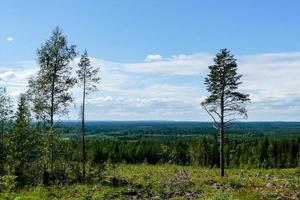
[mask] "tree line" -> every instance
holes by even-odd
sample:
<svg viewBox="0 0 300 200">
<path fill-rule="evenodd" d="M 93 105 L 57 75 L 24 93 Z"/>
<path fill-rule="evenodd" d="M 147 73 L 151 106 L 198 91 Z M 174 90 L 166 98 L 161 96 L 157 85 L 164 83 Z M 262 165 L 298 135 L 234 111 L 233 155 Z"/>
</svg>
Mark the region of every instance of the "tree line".
<svg viewBox="0 0 300 200">
<path fill-rule="evenodd" d="M 203 167 L 216 168 L 220 167 L 219 158 L 219 143 L 217 138 L 209 139 L 203 136 L 197 138 L 185 139 L 179 138 L 167 140 L 148 139 L 138 140 L 96 139 L 87 140 L 86 143 L 85 182 L 89 182 L 101 178 L 106 167 L 111 166 L 115 166 L 122 163 L 129 164 L 165 164 L 188 165 Z M 45 177 L 45 166 L 49 160 L 48 135 L 42 135 L 37 127 L 33 127 L 25 134 L 20 134 L 17 128 L 11 135 L 5 134 L 5 173 L 16 176 L 17 183 L 21 185 L 53 184 L 58 183 L 62 184 L 82 182 L 83 178 L 82 171 L 82 165 L 78 145 L 78 141 L 73 139 L 64 140 L 61 134 L 52 139 L 55 141 L 53 170 L 49 177 Z M 300 137 L 295 137 L 291 138 L 285 137 L 266 137 L 257 139 L 229 140 L 225 137 L 224 154 L 224 166 L 227 168 L 239 168 L 243 169 L 260 168 L 289 168 L 300 167 Z M 22 123 L 18 117 L 18 125 Z M 22 131 L 25 126 L 20 126 Z"/>
<path fill-rule="evenodd" d="M 216 138 L 208 140 L 205 136 L 188 140 L 179 139 L 173 139 L 168 141 L 150 140 L 137 141 L 119 140 L 119 141 L 104 139 L 97 139 L 88 141 L 89 157 L 92 162 L 100 164 L 106 162 L 118 163 L 135 164 L 147 163 L 150 164 L 158 164 L 167 163 L 181 165 L 192 165 L 206 167 L 220 167 L 219 158 L 219 144 Z M 300 138 L 283 138 L 265 137 L 264 139 L 248 140 L 250 141 L 233 140 L 224 144 L 224 158 L 226 167 L 235 168 L 292 168 L 300 166 L 299 160 L 300 154 Z"/>
</svg>

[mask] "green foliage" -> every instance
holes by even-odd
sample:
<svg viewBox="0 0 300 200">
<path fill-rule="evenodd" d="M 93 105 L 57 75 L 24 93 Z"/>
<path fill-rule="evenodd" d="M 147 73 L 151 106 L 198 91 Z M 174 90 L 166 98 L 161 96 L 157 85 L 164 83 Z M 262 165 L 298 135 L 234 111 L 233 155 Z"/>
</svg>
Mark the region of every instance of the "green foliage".
<svg viewBox="0 0 300 200">
<path fill-rule="evenodd" d="M 88 56 L 86 49 L 83 55 L 82 55 L 79 63 L 78 64 L 79 69 L 76 71 L 77 75 L 78 76 L 77 81 L 80 87 L 83 87 L 84 93 L 87 94 L 90 92 L 98 90 L 97 89 L 97 85 L 95 84 L 98 84 L 100 80 L 100 78 L 98 74 L 99 72 L 99 68 L 95 68 L 92 66 L 91 65 L 90 60 Z"/>
<path fill-rule="evenodd" d="M 218 166 L 219 161 L 218 156 L 218 145 L 216 138 L 196 137 L 194 138 L 178 138 L 171 140 L 162 140 L 146 138 L 139 140 L 93 139 L 87 140 L 87 150 L 86 179 L 87 183 L 102 182 L 105 177 L 109 176 L 113 179 L 119 179 L 123 172 L 118 170 L 121 163 L 134 164 L 155 164 L 170 163 L 180 165 L 189 165 L 214 168 Z M 14 128 L 12 134 L 6 135 L 7 153 L 6 171 L 17 176 L 17 186 L 27 185 L 50 184 L 72 184 L 81 182 L 81 175 L 82 167 L 78 158 L 78 144 L 76 140 L 68 138 L 64 138 L 60 131 L 59 127 L 50 129 L 45 133 L 39 131 L 40 129 L 31 124 L 28 130 Z M 251 169 L 252 168 L 284 168 L 295 167 L 295 159 L 297 162 L 299 155 L 300 139 L 295 137 L 285 138 L 269 137 L 265 139 L 233 139 L 225 146 L 227 157 L 226 155 L 227 168 Z M 276 151 L 273 150 L 274 146 L 276 146 Z M 232 188 L 236 187 L 233 182 Z"/>
<path fill-rule="evenodd" d="M 0 87 L 0 121 L 3 125 L 3 123 L 10 120 L 12 116 L 13 111 L 12 108 L 12 103 L 11 99 L 7 93 L 7 92 L 5 87 Z M 1 127 L 2 129 L 5 127 Z"/>
<path fill-rule="evenodd" d="M 18 177 L 11 175 L 3 175 L 5 176 L 0 176 L 0 193 L 3 192 L 13 192 L 16 188 L 16 178 Z"/>
<path fill-rule="evenodd" d="M 205 79 L 205 83 L 207 87 L 207 91 L 210 93 L 201 104 L 213 120 L 214 122 L 214 127 L 219 131 L 220 151 L 220 175 L 224 177 L 224 136 L 225 128 L 235 121 L 240 117 L 247 117 L 247 111 L 245 107 L 245 103 L 249 101 L 249 95 L 238 92 L 237 90 L 239 86 L 242 82 L 240 80 L 243 75 L 237 74 L 237 65 L 236 60 L 229 50 L 225 49 L 221 49 L 219 53 L 217 53 L 214 59 L 214 64 L 208 67 L 210 71 L 208 75 Z"/>
<path fill-rule="evenodd" d="M 12 104 L 11 100 L 6 91 L 6 88 L 2 87 L 0 87 L 0 175 L 3 175 L 4 173 L 4 164 L 6 155 L 5 148 L 5 142 L 4 144 L 5 134 L 8 122 L 11 120 L 13 111 L 12 108 Z"/>
<path fill-rule="evenodd" d="M 205 100 L 202 104 L 204 107 L 208 107 L 208 111 L 213 115 L 215 115 L 220 120 L 228 115 L 229 119 L 235 117 L 235 115 L 243 115 L 247 116 L 246 110 L 244 106 L 244 103 L 250 100 L 248 95 L 237 92 L 238 86 L 242 83 L 240 80 L 242 76 L 237 73 L 237 65 L 236 60 L 229 50 L 225 49 L 221 49 L 219 53 L 215 56 L 213 65 L 209 66 L 210 71 L 207 78 L 205 78 L 205 84 L 207 85 L 207 89 L 210 94 Z M 224 115 L 222 114 L 227 113 Z"/>
<path fill-rule="evenodd" d="M 67 111 L 67 107 L 72 100 L 72 96 L 68 89 L 72 88 L 75 85 L 76 79 L 71 76 L 72 71 L 70 63 L 74 58 L 77 55 L 74 44 L 69 46 L 65 35 L 63 35 L 62 30 L 57 26 L 53 31 L 51 37 L 38 49 L 37 53 L 40 69 L 36 77 L 29 81 L 29 93 L 31 97 L 32 101 L 34 105 L 34 111 L 36 115 L 37 120 L 42 120 L 46 122 L 50 122 L 52 126 L 53 122 L 53 116 L 56 114 L 65 114 Z"/>
<path fill-rule="evenodd" d="M 74 100 L 69 90 L 76 84 L 76 79 L 72 75 L 72 70 L 70 63 L 75 57 L 77 55 L 74 44 L 69 46 L 65 35 L 63 35 L 62 30 L 56 27 L 52 33 L 51 37 L 38 49 L 37 53 L 40 69 L 36 77 L 29 80 L 29 86 L 28 95 L 33 105 L 33 111 L 35 112 L 35 116 L 38 121 L 42 122 L 44 126 L 43 132 L 47 134 L 43 138 L 44 147 L 42 151 L 43 181 L 46 184 L 52 183 L 57 180 L 61 181 L 65 181 L 65 167 L 57 164 L 63 156 L 62 154 L 61 141 L 54 127 L 54 116 L 59 115 L 60 116 L 66 114 L 68 105 Z M 45 126 L 50 122 L 50 128 Z"/>
<path fill-rule="evenodd" d="M 230 179 L 228 183 L 231 188 L 235 189 L 239 189 L 242 187 L 242 183 L 241 185 L 240 181 L 234 179 Z"/>
<path fill-rule="evenodd" d="M 130 164 L 147 163 L 151 164 L 170 163 L 181 165 L 193 165 L 209 167 L 218 166 L 219 162 L 218 151 L 218 144 L 216 139 L 207 139 L 203 137 L 187 140 L 181 139 L 171 141 L 157 140 L 130 141 L 106 139 L 95 139 L 87 141 L 87 146 L 89 150 L 90 158 L 94 164 L 100 164 L 109 161 L 113 163 L 120 163 L 124 162 Z M 287 168 L 299 166 L 296 162 L 300 153 L 299 149 L 300 145 L 300 138 L 295 138 L 269 138 L 253 140 L 242 140 L 242 141 L 233 139 L 229 143 L 225 145 L 225 149 L 229 149 L 225 153 L 227 167 L 242 168 Z M 276 151 L 272 151 L 271 153 L 266 152 L 265 149 L 271 149 L 276 146 Z M 267 139 L 268 143 L 265 142 Z"/>
<path fill-rule="evenodd" d="M 249 170 L 233 169 L 226 169 L 229 176 L 222 179 L 218 176 L 216 169 L 203 168 L 192 166 L 164 165 L 148 165 L 144 164 L 138 165 L 129 165 L 119 164 L 116 170 L 120 172 L 114 180 L 116 184 L 112 184 L 112 178 L 109 172 L 104 176 L 102 182 L 95 182 L 87 184 L 68 184 L 54 185 L 46 187 L 36 186 L 38 187 L 26 187 L 11 193 L 4 194 L 0 192 L 0 199 L 12 199 L 16 198 L 23 199 L 43 199 L 47 200 L 62 199 L 90 199 L 94 200 L 103 199 L 186 199 L 187 196 L 193 199 L 239 199 L 243 200 L 268 199 L 276 199 L 284 194 L 287 198 L 294 199 L 296 192 L 294 191 L 299 191 L 299 177 L 295 175 L 298 169 L 253 169 Z M 239 188 L 236 187 L 239 183 L 243 186 Z M 272 188 L 266 186 L 271 182 Z"/>
<path fill-rule="evenodd" d="M 212 199 L 213 200 L 230 200 L 231 199 L 229 195 L 227 194 L 219 194 L 215 195 Z"/>
<path fill-rule="evenodd" d="M 16 115 L 16 119 L 13 126 L 13 131 L 9 138 L 7 146 L 8 152 L 7 159 L 10 166 L 10 173 L 11 173 L 17 176 L 17 181 L 19 185 L 23 185 L 27 183 L 32 183 L 32 170 L 30 170 L 34 164 L 36 157 L 36 144 L 37 138 L 32 129 L 31 125 L 29 108 L 25 94 L 21 94 L 19 100 L 18 107 Z"/>
</svg>

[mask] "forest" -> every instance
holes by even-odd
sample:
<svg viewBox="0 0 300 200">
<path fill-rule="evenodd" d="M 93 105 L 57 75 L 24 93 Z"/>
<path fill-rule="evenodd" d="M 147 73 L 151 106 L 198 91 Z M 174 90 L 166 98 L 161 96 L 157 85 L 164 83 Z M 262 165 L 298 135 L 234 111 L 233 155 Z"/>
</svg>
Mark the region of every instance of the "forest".
<svg viewBox="0 0 300 200">
<path fill-rule="evenodd" d="M 37 51 L 37 59 L 40 68 L 36 76 L 29 79 L 27 92 L 20 94 L 15 110 L 12 100 L 4 86 L 0 89 L 0 198 L 7 199 L 23 198 L 28 199 L 68 199 L 170 199 L 182 198 L 193 199 L 199 198 L 233 199 L 243 193 L 244 199 L 273 198 L 286 195 L 298 198 L 300 185 L 299 179 L 300 159 L 300 122 L 237 122 L 248 117 L 246 106 L 250 101 L 251 96 L 237 91 L 242 75 L 238 74 L 236 60 L 229 50 L 223 48 L 216 55 L 213 65 L 209 66 L 210 72 L 205 81 L 209 94 L 201 104 L 211 122 L 133 121 L 129 122 L 107 121 L 109 122 L 89 121 L 86 118 L 85 108 L 87 96 L 98 90 L 97 84 L 101 83 L 101 74 L 98 66 L 92 66 L 87 51 L 80 56 L 80 61 L 74 70 L 70 64 L 78 54 L 75 45 L 69 45 L 66 37 L 58 26 L 49 38 Z M 77 84 L 82 90 L 82 98 L 79 121 L 62 121 L 58 119 L 67 114 L 69 105 L 75 100 L 69 90 Z M 270 191 L 275 188 L 278 192 L 274 194 L 259 190 L 265 187 Z M 206 171 L 203 174 L 196 169 Z M 162 175 L 169 173 L 168 178 Z M 254 186 L 255 182 L 261 186 Z"/>
</svg>

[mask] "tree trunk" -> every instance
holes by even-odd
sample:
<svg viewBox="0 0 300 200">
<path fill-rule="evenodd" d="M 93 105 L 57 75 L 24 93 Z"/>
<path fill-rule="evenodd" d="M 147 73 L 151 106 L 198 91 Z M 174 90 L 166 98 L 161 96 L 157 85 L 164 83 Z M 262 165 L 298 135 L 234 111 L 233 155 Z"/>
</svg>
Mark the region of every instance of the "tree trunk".
<svg viewBox="0 0 300 200">
<path fill-rule="evenodd" d="M 86 172 L 85 168 L 86 158 L 85 136 L 85 97 L 86 93 L 85 89 L 86 91 L 85 84 L 85 76 L 84 78 L 83 89 L 82 110 L 82 174 L 83 180 L 85 180 Z"/>
<path fill-rule="evenodd" d="M 48 142 L 51 144 L 49 144 L 50 150 L 50 161 L 51 179 L 53 178 L 54 166 L 54 157 L 53 140 L 53 134 L 52 130 L 54 122 L 54 100 L 55 88 L 55 84 L 56 70 L 55 68 L 53 75 L 52 75 L 51 92 L 51 100 L 50 117 L 50 126 L 51 130 L 49 140 Z M 47 171 L 43 173 L 48 173 Z"/>
<path fill-rule="evenodd" d="M 220 130 L 220 176 L 223 177 L 224 177 L 224 91 L 221 95 L 221 108 L 220 106 L 221 112 L 221 122 L 220 127 L 221 125 Z"/>
<path fill-rule="evenodd" d="M 220 132 L 220 176 L 223 177 L 224 177 L 224 126 L 220 125 L 222 126 Z"/>
<path fill-rule="evenodd" d="M 50 124 L 52 128 L 53 125 L 54 109 L 54 98 L 55 82 L 56 70 L 55 70 L 53 75 L 52 76 L 51 91 L 51 101 L 50 116 Z"/>
<path fill-rule="evenodd" d="M 54 98 L 55 82 L 55 76 L 54 74 L 52 83 L 51 100 L 51 123 L 50 121 L 51 128 L 52 129 L 53 128 L 53 124 L 54 110 Z M 51 156 L 50 160 L 51 170 L 51 175 L 53 175 L 53 155 L 54 157 L 53 149 L 53 145 L 52 130 L 51 130 L 50 141 L 50 150 Z"/>
</svg>

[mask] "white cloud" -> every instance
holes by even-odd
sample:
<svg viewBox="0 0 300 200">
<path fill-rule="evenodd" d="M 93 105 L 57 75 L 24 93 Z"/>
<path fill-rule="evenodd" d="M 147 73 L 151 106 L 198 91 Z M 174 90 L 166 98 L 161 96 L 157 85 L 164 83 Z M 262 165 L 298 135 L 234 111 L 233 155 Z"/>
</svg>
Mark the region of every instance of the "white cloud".
<svg viewBox="0 0 300 200">
<path fill-rule="evenodd" d="M 17 77 L 15 73 L 16 72 L 11 71 L 7 71 L 1 74 L 0 75 L 1 79 L 13 79 Z"/>
<path fill-rule="evenodd" d="M 249 56 L 244 56 L 239 59 L 240 66 L 239 69 L 240 73 L 244 74 L 243 78 L 244 82 L 242 88 L 256 95 L 255 97 L 256 101 L 260 99 L 271 98 L 280 100 L 288 98 L 292 98 L 296 96 L 300 95 L 299 91 L 300 81 L 299 77 L 300 71 L 300 53 L 297 52 L 293 53 L 281 53 L 265 54 Z"/>
<path fill-rule="evenodd" d="M 6 41 L 11 42 L 15 41 L 14 40 L 14 38 L 12 37 L 8 37 L 7 36 Z"/>
<path fill-rule="evenodd" d="M 127 111 L 131 109 L 136 109 L 140 111 L 141 112 L 153 111 L 158 110 L 167 110 L 174 111 L 177 109 L 184 109 L 183 103 L 178 101 L 178 100 L 171 98 L 129 98 L 115 97 L 108 96 L 104 97 L 99 97 L 87 100 L 88 104 L 90 104 L 109 110 L 120 110 Z"/>
<path fill-rule="evenodd" d="M 213 55 L 211 54 L 195 54 L 193 55 L 188 55 L 190 56 L 185 55 L 173 56 L 170 58 L 165 58 L 162 60 L 158 60 L 155 62 L 130 63 L 124 63 L 123 66 L 126 69 L 130 72 L 137 73 L 158 73 L 170 75 L 199 75 L 202 71 L 202 73 L 207 70 L 207 66 L 212 63 L 212 59 Z"/>
<path fill-rule="evenodd" d="M 26 84 L 28 80 L 31 76 L 34 76 L 38 69 L 34 66 L 33 66 L 26 68 L 28 67 L 22 68 L 24 67 L 18 68 L 0 68 L 0 77 L 1 81 L 6 83 L 9 84 Z"/>
<path fill-rule="evenodd" d="M 109 96 L 99 97 L 93 98 L 88 100 L 87 109 L 87 119 L 100 119 L 105 120 L 109 119 L 118 120 L 158 120 L 162 119 L 173 120 L 181 120 L 184 116 L 184 120 L 193 120 L 194 118 L 193 113 L 195 109 L 192 104 L 183 102 L 179 99 L 173 98 L 137 98 L 139 97 L 131 98 L 116 97 Z M 200 116 L 204 114 L 199 112 Z M 76 101 L 80 102 L 81 98 Z"/>
<path fill-rule="evenodd" d="M 163 59 L 161 55 L 155 54 L 151 54 L 147 56 L 145 60 L 146 62 L 159 61 Z"/>
</svg>

